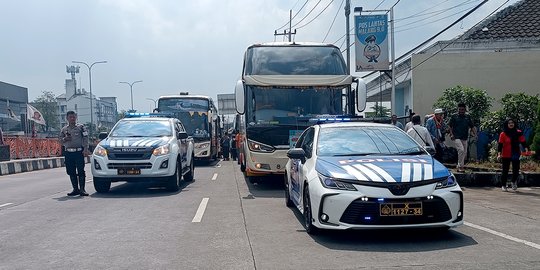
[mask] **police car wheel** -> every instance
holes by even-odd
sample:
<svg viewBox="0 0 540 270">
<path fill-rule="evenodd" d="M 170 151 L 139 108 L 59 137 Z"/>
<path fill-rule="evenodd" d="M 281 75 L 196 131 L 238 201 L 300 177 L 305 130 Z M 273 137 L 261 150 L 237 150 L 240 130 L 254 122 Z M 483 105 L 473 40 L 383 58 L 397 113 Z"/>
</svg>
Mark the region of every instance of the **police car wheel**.
<svg viewBox="0 0 540 270">
<path fill-rule="evenodd" d="M 319 233 L 319 229 L 314 226 L 312 222 L 313 219 L 311 205 L 308 186 L 305 186 L 304 191 L 304 206 L 303 210 L 304 214 L 304 225 L 307 233 L 311 235 L 314 235 Z"/>
<path fill-rule="evenodd" d="M 184 175 L 183 179 L 186 181 L 193 181 L 194 177 L 194 158 L 192 155 L 190 167 L 189 169 L 190 171 Z"/>
<path fill-rule="evenodd" d="M 289 189 L 287 173 L 286 172 L 284 176 L 285 190 L 285 196 L 286 206 L 289 207 L 293 207 L 294 205 L 291 199 L 290 198 L 290 193 Z"/>
<path fill-rule="evenodd" d="M 179 189 L 179 182 L 180 176 L 179 178 L 180 172 L 179 174 L 180 167 L 177 163 L 176 167 L 175 174 L 172 175 L 168 180 L 167 184 L 166 189 L 170 191 L 178 191 Z"/>
<path fill-rule="evenodd" d="M 111 182 L 101 178 L 98 178 L 94 177 L 93 180 L 94 187 L 97 193 L 105 193 L 109 192 L 111 186 Z"/>
</svg>

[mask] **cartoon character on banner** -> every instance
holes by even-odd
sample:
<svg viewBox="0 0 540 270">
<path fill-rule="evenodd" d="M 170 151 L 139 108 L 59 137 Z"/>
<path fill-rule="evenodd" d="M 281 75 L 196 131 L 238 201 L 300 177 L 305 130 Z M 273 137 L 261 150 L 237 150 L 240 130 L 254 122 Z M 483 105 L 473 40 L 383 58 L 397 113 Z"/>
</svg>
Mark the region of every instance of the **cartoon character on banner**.
<svg viewBox="0 0 540 270">
<path fill-rule="evenodd" d="M 364 48 L 364 55 L 368 60 L 368 62 L 373 62 L 377 63 L 378 62 L 377 58 L 378 59 L 381 53 L 381 50 L 379 46 L 376 42 L 376 38 L 377 39 L 375 35 L 369 35 L 365 40 L 366 44 Z"/>
</svg>

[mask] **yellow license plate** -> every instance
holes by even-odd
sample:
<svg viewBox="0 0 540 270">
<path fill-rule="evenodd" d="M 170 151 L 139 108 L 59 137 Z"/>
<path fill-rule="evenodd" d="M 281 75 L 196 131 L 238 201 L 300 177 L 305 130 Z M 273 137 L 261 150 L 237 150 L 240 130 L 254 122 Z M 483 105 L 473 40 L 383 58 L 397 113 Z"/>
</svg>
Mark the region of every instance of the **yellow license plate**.
<svg viewBox="0 0 540 270">
<path fill-rule="evenodd" d="M 129 168 L 131 169 L 118 169 L 118 175 L 140 175 L 141 172 L 140 169 L 135 169 Z"/>
<path fill-rule="evenodd" d="M 405 202 L 403 203 L 384 203 L 380 204 L 380 216 L 422 216 L 422 202 Z"/>
</svg>

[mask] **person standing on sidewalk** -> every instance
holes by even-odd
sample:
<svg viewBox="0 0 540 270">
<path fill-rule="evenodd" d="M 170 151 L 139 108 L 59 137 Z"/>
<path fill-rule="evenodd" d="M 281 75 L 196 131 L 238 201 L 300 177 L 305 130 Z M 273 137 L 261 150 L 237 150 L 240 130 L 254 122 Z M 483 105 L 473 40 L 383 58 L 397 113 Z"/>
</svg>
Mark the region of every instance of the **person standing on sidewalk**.
<svg viewBox="0 0 540 270">
<path fill-rule="evenodd" d="M 525 138 L 522 131 L 517 129 L 516 124 L 513 119 L 507 119 L 504 123 L 503 130 L 500 134 L 498 142 L 498 151 L 497 160 L 502 161 L 502 174 L 501 178 L 503 191 L 507 191 L 507 181 L 510 164 L 512 164 L 512 180 L 511 184 L 513 190 L 517 190 L 517 183 L 520 167 L 520 158 L 521 152 L 520 145 L 524 148 L 526 153 L 528 150 L 525 143 Z"/>
<path fill-rule="evenodd" d="M 65 165 L 67 174 L 69 175 L 73 189 L 74 190 L 66 195 L 70 196 L 77 196 L 75 195 L 86 196 L 90 195 L 85 190 L 85 157 L 89 156 L 89 148 L 88 133 L 84 125 L 77 123 L 77 114 L 73 111 L 67 111 L 66 116 L 68 124 L 61 129 L 60 138 L 61 143 L 64 149 Z"/>
<path fill-rule="evenodd" d="M 452 141 L 454 141 L 456 148 L 458 152 L 458 159 L 457 168 L 458 172 L 464 172 L 464 164 L 467 153 L 469 133 L 469 129 L 472 137 L 476 137 L 476 130 L 472 121 L 470 115 L 466 114 L 466 105 L 463 103 L 458 103 L 458 111 L 456 114 L 452 115 L 449 124 L 450 137 Z"/>
<path fill-rule="evenodd" d="M 402 123 L 398 122 L 398 119 L 396 114 L 393 114 L 391 117 L 391 124 L 396 126 L 403 130 L 404 130 L 404 127 Z"/>
<path fill-rule="evenodd" d="M 439 108 L 434 110 L 434 116 L 430 118 L 426 121 L 426 127 L 430 134 L 433 141 L 436 152 L 435 158 L 442 162 L 443 149 L 445 138 L 446 131 L 447 129 L 443 119 L 444 111 Z"/>
<path fill-rule="evenodd" d="M 421 123 L 421 119 L 420 115 L 415 115 L 412 117 L 412 121 L 413 125 L 406 133 L 413 138 L 416 142 L 424 147 L 424 148 L 429 147 L 434 148 L 433 142 L 428 130 L 424 127 L 420 125 Z"/>
</svg>

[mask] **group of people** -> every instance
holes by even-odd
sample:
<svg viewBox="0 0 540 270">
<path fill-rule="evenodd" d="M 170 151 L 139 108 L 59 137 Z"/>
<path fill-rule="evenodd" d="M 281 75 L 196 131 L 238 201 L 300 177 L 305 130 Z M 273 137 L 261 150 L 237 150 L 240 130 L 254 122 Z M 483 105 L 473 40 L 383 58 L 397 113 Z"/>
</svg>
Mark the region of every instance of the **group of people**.
<svg viewBox="0 0 540 270">
<path fill-rule="evenodd" d="M 458 105 L 458 112 L 452 115 L 447 125 L 444 119 L 444 111 L 439 108 L 434 110 L 433 115 L 426 115 L 425 124 L 425 128 L 421 123 L 421 119 L 420 115 L 411 113 L 409 122 L 403 127 L 402 123 L 397 122 L 397 115 L 392 115 L 392 124 L 401 128 L 421 145 L 425 147 L 433 148 L 435 152 L 435 159 L 442 161 L 444 152 L 446 148 L 445 143 L 446 134 L 450 134 L 450 138 L 454 143 L 458 158 L 456 167 L 458 172 L 464 172 L 464 167 L 465 159 L 467 155 L 469 137 L 476 137 L 476 129 L 470 115 L 466 113 L 466 106 L 463 102 Z"/>
<path fill-rule="evenodd" d="M 397 116 L 393 114 L 391 120 L 392 124 L 404 130 L 410 136 L 422 146 L 435 149 L 435 158 L 442 162 L 443 152 L 447 149 L 444 143 L 447 133 L 454 143 L 458 156 L 456 168 L 458 172 L 464 172 L 464 165 L 468 149 L 468 141 L 470 137 L 477 137 L 477 132 L 470 115 L 466 113 L 466 106 L 463 102 L 458 105 L 458 111 L 450 117 L 447 125 L 444 119 L 444 111 L 441 109 L 435 109 L 433 115 L 426 115 L 425 128 L 421 124 L 421 117 L 411 112 L 410 121 L 404 126 L 397 120 Z M 499 135 L 498 141 L 497 158 L 502 164 L 502 191 L 508 191 L 507 182 L 510 165 L 512 165 L 512 175 L 511 186 L 513 190 L 517 190 L 517 180 L 519 175 L 520 163 L 521 149 L 528 153 L 528 149 L 525 143 L 525 138 L 522 131 L 517 129 L 517 125 L 514 119 L 508 119 L 504 122 L 502 131 Z"/>
<path fill-rule="evenodd" d="M 238 159 L 238 152 L 239 134 L 236 130 L 229 133 L 225 133 L 221 140 L 222 158 L 225 160 L 229 160 L 231 157 L 234 161 Z"/>
</svg>

